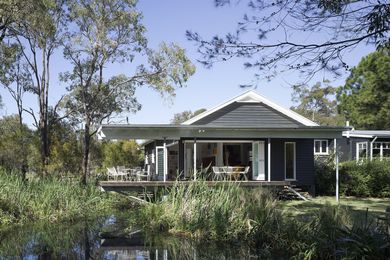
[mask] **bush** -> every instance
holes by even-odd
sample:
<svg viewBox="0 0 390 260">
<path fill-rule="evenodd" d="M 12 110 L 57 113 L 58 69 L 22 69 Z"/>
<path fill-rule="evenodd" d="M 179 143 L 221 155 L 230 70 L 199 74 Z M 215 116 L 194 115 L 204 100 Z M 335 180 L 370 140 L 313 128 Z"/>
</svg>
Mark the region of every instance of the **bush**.
<svg viewBox="0 0 390 260">
<path fill-rule="evenodd" d="M 359 163 L 352 161 L 343 163 L 340 172 L 342 177 L 341 188 L 342 192 L 346 195 L 351 196 L 359 196 L 382 197 L 390 197 L 390 161 L 384 160 L 382 161 L 376 160 L 370 161 Z"/>
<path fill-rule="evenodd" d="M 372 161 L 360 162 L 350 161 L 341 163 L 339 168 L 340 178 L 340 193 L 348 196 L 371 197 L 390 197 L 390 161 L 386 160 L 381 161 L 377 160 Z M 318 195 L 333 195 L 335 192 L 335 170 L 333 162 L 321 162 L 317 161 L 315 164 L 316 186 L 316 191 Z"/>
</svg>

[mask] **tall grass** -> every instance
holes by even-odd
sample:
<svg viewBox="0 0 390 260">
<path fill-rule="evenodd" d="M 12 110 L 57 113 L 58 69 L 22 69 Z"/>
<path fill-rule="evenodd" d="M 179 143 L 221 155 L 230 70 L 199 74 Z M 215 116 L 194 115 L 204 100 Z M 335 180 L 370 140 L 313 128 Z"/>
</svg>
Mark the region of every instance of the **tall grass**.
<svg viewBox="0 0 390 260">
<path fill-rule="evenodd" d="M 147 228 L 169 231 L 173 233 L 187 233 L 194 237 L 206 237 L 219 240 L 230 240 L 234 239 L 241 240 L 251 234 L 256 226 L 261 226 L 268 225 L 270 221 L 274 222 L 281 218 L 281 214 L 276 207 L 276 202 L 269 193 L 259 189 L 250 191 L 242 189 L 237 185 L 230 183 L 225 183 L 213 188 L 208 187 L 206 183 L 202 181 L 197 181 L 185 186 L 179 182 L 170 191 L 166 199 L 153 204 L 148 204 L 140 209 L 139 220 Z"/>
<path fill-rule="evenodd" d="M 310 218 L 303 220 L 298 220 L 282 211 L 278 205 L 278 201 L 274 199 L 271 193 L 260 189 L 245 190 L 233 183 L 225 183 L 220 186 L 211 188 L 203 181 L 198 181 L 186 186 L 179 183 L 169 191 L 166 199 L 159 202 L 147 204 L 139 209 L 138 223 L 150 232 L 165 231 L 175 234 L 189 236 L 201 240 L 212 240 L 237 243 L 242 242 L 249 243 L 251 247 L 261 250 L 261 255 L 271 256 L 276 252 L 289 256 L 308 259 L 317 258 L 332 258 L 364 256 L 369 257 L 373 255 L 380 258 L 390 254 L 390 237 L 388 231 L 382 230 L 367 220 L 363 222 L 354 221 L 351 213 L 346 207 L 326 205 L 320 209 Z"/>
<path fill-rule="evenodd" d="M 34 179 L 27 181 L 23 181 L 17 174 L 8 174 L 0 170 L 0 227 L 7 224 L 18 223 L 37 220 L 43 220 L 51 222 L 62 221 L 72 221 L 77 219 L 104 212 L 111 206 L 110 199 L 107 194 L 103 194 L 97 187 L 91 184 L 85 187 L 81 187 L 78 183 L 70 180 L 62 180 L 55 178 Z"/>
</svg>

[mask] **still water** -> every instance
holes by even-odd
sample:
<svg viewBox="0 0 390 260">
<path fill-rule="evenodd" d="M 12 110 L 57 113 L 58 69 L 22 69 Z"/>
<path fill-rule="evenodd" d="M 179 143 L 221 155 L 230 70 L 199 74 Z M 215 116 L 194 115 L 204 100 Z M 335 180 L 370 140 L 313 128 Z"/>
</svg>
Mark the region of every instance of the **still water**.
<svg viewBox="0 0 390 260">
<path fill-rule="evenodd" d="M 175 237 L 164 234 L 157 234 L 149 235 L 136 228 L 131 228 L 125 217 L 98 217 L 92 221 L 82 221 L 77 223 L 57 225 L 45 223 L 35 223 L 18 227 L 14 227 L 0 232 L 0 259 L 134 259 L 138 260 L 149 259 L 157 260 L 164 259 L 255 259 L 262 255 L 245 245 L 219 244 L 201 241 L 197 242 L 179 237 Z"/>
</svg>

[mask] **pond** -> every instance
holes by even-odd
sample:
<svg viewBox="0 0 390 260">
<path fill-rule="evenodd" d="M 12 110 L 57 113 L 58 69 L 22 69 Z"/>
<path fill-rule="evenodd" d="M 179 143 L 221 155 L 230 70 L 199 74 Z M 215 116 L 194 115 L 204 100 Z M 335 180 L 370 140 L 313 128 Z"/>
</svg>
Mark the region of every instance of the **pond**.
<svg viewBox="0 0 390 260">
<path fill-rule="evenodd" d="M 0 232 L 0 259 L 135 259 L 139 260 L 146 259 L 241 259 L 257 258 L 270 253 L 260 250 L 256 250 L 245 245 L 220 244 L 208 242 L 196 242 L 192 240 L 161 234 L 148 235 L 136 228 L 129 228 L 126 216 L 111 216 L 107 217 L 99 217 L 91 221 L 81 221 L 77 223 L 59 225 L 46 223 L 35 223 L 18 227 L 13 227 Z"/>
</svg>

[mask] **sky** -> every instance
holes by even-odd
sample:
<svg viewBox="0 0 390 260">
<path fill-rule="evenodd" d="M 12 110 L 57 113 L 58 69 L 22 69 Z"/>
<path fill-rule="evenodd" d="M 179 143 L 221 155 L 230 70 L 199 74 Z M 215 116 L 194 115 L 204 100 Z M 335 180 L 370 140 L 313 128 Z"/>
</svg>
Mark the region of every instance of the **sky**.
<svg viewBox="0 0 390 260">
<path fill-rule="evenodd" d="M 196 61 L 201 56 L 197 53 L 195 44 L 187 40 L 185 34 L 186 30 L 191 30 L 197 32 L 207 39 L 215 35 L 222 35 L 235 29 L 238 22 L 247 11 L 245 5 L 236 5 L 219 8 L 214 7 L 213 0 L 160 0 L 156 1 L 146 0 L 140 0 L 138 6 L 144 17 L 143 22 L 147 29 L 146 35 L 149 41 L 150 47 L 157 48 L 162 41 L 176 43 L 186 50 L 187 55 L 196 66 L 196 72 L 189 80 L 186 87 L 176 91 L 176 97 L 171 100 L 163 99 L 158 93 L 147 87 L 139 88 L 136 92 L 136 96 L 143 108 L 135 114 L 125 114 L 112 120 L 116 122 L 125 122 L 127 116 L 130 123 L 169 123 L 174 114 L 187 110 L 194 111 L 201 108 L 211 108 L 226 100 L 234 97 L 247 90 L 239 87 L 240 84 L 246 84 L 254 80 L 255 70 L 245 69 L 243 65 L 244 60 L 235 60 L 216 64 L 209 70 Z M 271 100 L 287 108 L 291 106 L 291 85 L 302 80 L 296 72 L 291 72 L 278 76 L 270 81 L 259 81 L 255 90 Z M 50 104 L 53 105 L 65 92 L 66 85 L 58 80 L 58 73 L 71 69 L 70 65 L 66 63 L 62 57 L 62 53 L 58 52 L 54 55 L 52 63 L 54 64 L 51 75 Z M 375 47 L 360 46 L 345 56 L 349 66 L 356 66 L 362 57 L 373 51 Z M 0 111 L 0 115 L 9 115 L 17 112 L 16 105 L 4 89 L 0 88 L 0 92 L 5 106 Z M 136 64 L 114 64 L 107 67 L 106 76 L 123 73 L 131 75 Z M 341 86 L 348 75 L 347 73 L 336 79 L 332 78 L 324 73 L 319 73 L 310 81 L 309 85 L 324 79 L 331 79 L 333 86 Z M 33 108 L 37 113 L 37 97 L 30 95 L 25 95 L 25 106 Z M 32 119 L 25 115 L 25 120 L 28 125 L 32 126 Z"/>
</svg>

